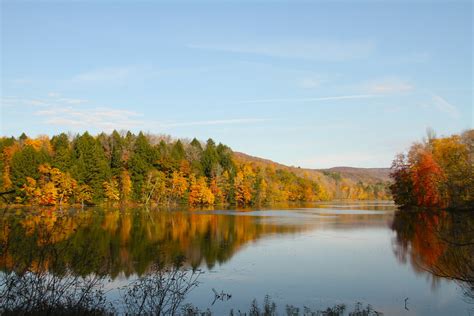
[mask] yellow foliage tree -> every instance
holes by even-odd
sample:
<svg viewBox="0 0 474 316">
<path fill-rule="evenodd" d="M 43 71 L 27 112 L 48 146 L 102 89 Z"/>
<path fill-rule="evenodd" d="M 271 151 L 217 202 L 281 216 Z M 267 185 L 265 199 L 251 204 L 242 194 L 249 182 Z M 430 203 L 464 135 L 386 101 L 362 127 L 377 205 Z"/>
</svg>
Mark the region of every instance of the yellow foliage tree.
<svg viewBox="0 0 474 316">
<path fill-rule="evenodd" d="M 3 162 L 4 164 L 2 177 L 3 183 L 3 190 L 6 190 L 11 188 L 12 186 L 12 182 L 10 177 L 11 175 L 11 161 L 13 156 L 20 148 L 18 144 L 15 144 L 4 148 L 2 155 Z"/>
<path fill-rule="evenodd" d="M 215 199 L 214 195 L 209 188 L 206 182 L 206 177 L 200 177 L 196 180 L 194 176 L 195 175 L 191 175 L 190 180 L 190 191 L 188 199 L 188 203 L 191 205 L 210 205 L 214 204 Z"/>
<path fill-rule="evenodd" d="M 83 184 L 77 186 L 74 192 L 75 201 L 81 203 L 82 206 L 84 206 L 84 203 L 91 203 L 92 201 L 93 192 L 90 186 Z"/>
<path fill-rule="evenodd" d="M 215 201 L 218 203 L 222 203 L 223 201 L 223 193 L 218 184 L 218 177 L 216 176 L 217 177 L 212 177 L 210 183 L 210 189 L 215 198 Z"/>
<path fill-rule="evenodd" d="M 230 176 L 228 171 L 227 170 L 222 173 L 222 175 L 217 178 L 217 185 L 221 196 L 221 200 L 223 201 L 227 201 L 230 195 L 231 187 Z"/>
<path fill-rule="evenodd" d="M 76 181 L 67 173 L 62 172 L 56 168 L 52 168 L 48 164 L 44 164 L 37 167 L 40 174 L 39 182 L 29 177 L 26 178 L 26 182 L 22 189 L 26 198 L 30 203 L 44 205 L 53 205 L 60 204 L 67 202 L 71 196 L 72 196 L 77 185 Z"/>
<path fill-rule="evenodd" d="M 54 205 L 57 203 L 58 195 L 57 189 L 54 184 L 55 183 L 49 182 L 48 182 L 44 184 L 44 185 L 41 189 L 40 204 L 43 205 Z"/>
<path fill-rule="evenodd" d="M 30 177 L 26 177 L 26 182 L 23 186 L 22 191 L 24 192 L 26 201 L 29 203 L 35 204 L 39 203 L 39 202 L 41 195 L 41 191 L 37 186 L 37 181 Z"/>
<path fill-rule="evenodd" d="M 171 178 L 171 196 L 176 199 L 180 199 L 184 198 L 185 194 L 188 189 L 188 182 L 186 178 L 182 172 L 180 171 L 174 171 Z"/>
<path fill-rule="evenodd" d="M 234 181 L 235 199 L 237 204 L 243 206 L 250 204 L 252 197 L 252 187 L 250 179 L 250 175 L 246 174 L 246 168 L 245 170 L 237 172 L 236 177 L 235 175 Z M 248 173 L 248 168 L 247 171 Z"/>
<path fill-rule="evenodd" d="M 123 170 L 121 174 L 120 180 L 121 188 L 121 199 L 122 201 L 126 201 L 129 199 L 132 189 L 132 183 L 129 172 L 127 170 Z"/>
<path fill-rule="evenodd" d="M 52 153 L 52 148 L 49 137 L 46 135 L 41 135 L 34 139 L 28 138 L 24 141 L 24 145 L 33 147 L 34 149 L 38 151 L 42 149 L 49 153 Z"/>
<path fill-rule="evenodd" d="M 48 173 L 49 173 L 50 179 L 54 186 L 56 191 L 59 204 L 66 203 L 73 194 L 74 190 L 78 183 L 67 173 L 62 173 L 59 169 L 55 168 L 49 168 Z"/>
<path fill-rule="evenodd" d="M 116 178 L 112 178 L 112 179 L 103 183 L 105 198 L 109 201 L 119 201 L 120 199 L 120 192 L 118 184 L 118 182 Z"/>
</svg>

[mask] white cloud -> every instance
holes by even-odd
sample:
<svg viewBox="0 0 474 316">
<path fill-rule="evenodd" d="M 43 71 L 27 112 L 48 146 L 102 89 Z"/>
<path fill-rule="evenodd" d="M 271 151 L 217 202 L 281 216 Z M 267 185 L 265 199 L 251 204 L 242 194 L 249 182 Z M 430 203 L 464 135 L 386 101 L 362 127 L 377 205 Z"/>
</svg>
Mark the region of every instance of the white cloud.
<svg viewBox="0 0 474 316">
<path fill-rule="evenodd" d="M 440 111 L 447 114 L 452 117 L 455 118 L 459 118 L 460 114 L 458 108 L 440 96 L 436 95 L 435 94 L 432 98 L 432 102 L 434 107 Z"/>
<path fill-rule="evenodd" d="M 116 82 L 125 80 L 129 77 L 136 71 L 136 67 L 114 67 L 110 68 L 103 68 L 81 73 L 76 75 L 72 77 L 71 81 L 74 82 L 90 83 L 105 82 Z"/>
<path fill-rule="evenodd" d="M 200 126 L 221 125 L 247 124 L 252 123 L 257 123 L 269 121 L 273 119 L 263 118 L 238 118 L 234 119 L 209 120 L 187 122 L 165 123 L 160 125 L 160 127 L 168 128 L 177 127 Z"/>
<path fill-rule="evenodd" d="M 42 118 L 42 122 L 51 125 L 61 126 L 66 129 L 92 130 L 109 132 L 115 129 L 164 129 L 194 126 L 231 125 L 260 123 L 271 120 L 266 118 L 228 118 L 211 120 L 180 122 L 162 122 L 145 119 L 143 114 L 135 111 L 125 110 L 107 106 L 97 106 L 85 99 L 63 97 L 60 93 L 48 93 L 48 97 L 43 99 L 9 97 L 5 97 L 1 99 L 2 108 L 6 106 L 23 108 L 32 106 L 34 115 Z"/>
<path fill-rule="evenodd" d="M 373 81 L 370 81 L 362 85 L 362 90 L 368 93 L 377 94 L 387 94 L 404 93 L 412 91 L 416 88 L 414 85 L 408 82 L 401 79 L 395 78 L 386 78 L 377 80 Z"/>
<path fill-rule="evenodd" d="M 75 105 L 83 104 L 88 102 L 89 101 L 84 99 L 70 98 L 59 98 L 58 101 L 66 104 Z"/>
<path fill-rule="evenodd" d="M 339 61 L 354 60 L 368 57 L 375 51 L 375 43 L 370 40 L 354 40 L 346 41 L 315 39 L 286 39 L 270 41 L 260 40 L 247 40 L 241 41 L 235 40 L 231 42 L 220 41 L 216 43 L 193 44 L 188 47 L 199 49 L 211 50 L 234 53 L 244 53 L 262 55 L 273 57 L 291 58 L 317 60 L 330 61 Z"/>
<path fill-rule="evenodd" d="M 49 92 L 46 98 L 31 98 L 9 97 L 4 97 L 0 99 L 2 107 L 26 107 L 30 106 L 37 107 L 46 107 L 66 105 L 76 105 L 88 103 L 88 101 L 84 99 L 74 98 L 67 98 L 61 97 L 61 94 L 56 92 Z"/>
<path fill-rule="evenodd" d="M 87 107 L 75 108 L 71 106 L 55 106 L 44 110 L 37 111 L 35 114 L 44 118 L 44 122 L 48 124 L 62 126 L 69 128 L 72 127 L 88 129 L 96 129 L 102 131 L 110 131 L 114 129 L 129 129 L 137 127 L 145 123 L 144 122 L 135 118 L 142 116 L 138 112 L 123 110 L 106 107 Z"/>
<path fill-rule="evenodd" d="M 324 82 L 322 79 L 314 78 L 303 78 L 300 83 L 301 87 L 309 89 L 312 89 L 320 87 L 320 85 Z"/>
<path fill-rule="evenodd" d="M 43 123 L 54 125 L 62 126 L 67 129 L 74 128 L 93 129 L 109 131 L 115 128 L 125 129 L 139 126 L 145 122 L 136 118 L 142 116 L 137 112 L 101 106 L 99 107 L 85 99 L 64 97 L 60 93 L 54 92 L 49 92 L 46 98 L 31 98 L 5 97 L 1 99 L 2 108 L 6 107 L 19 109 L 27 113 L 31 113 L 28 107 L 34 109 L 33 114 L 43 118 Z"/>
<path fill-rule="evenodd" d="M 135 111 L 120 109 L 108 106 L 98 106 L 91 102 L 85 99 L 63 97 L 60 93 L 54 92 L 49 92 L 47 97 L 42 99 L 30 98 L 6 97 L 0 99 L 2 107 L 11 107 L 24 109 L 26 114 L 32 112 L 26 108 L 30 107 L 33 111 L 33 114 L 41 118 L 42 123 L 59 126 L 69 130 L 73 129 L 103 131 L 109 132 L 115 129 L 144 129 L 165 129 L 194 126 L 229 125 L 248 124 L 259 123 L 271 120 L 267 118 L 225 118 L 221 119 L 183 122 L 177 121 L 166 122 L 162 121 L 155 121 L 148 118 L 145 119 L 143 114 Z"/>
<path fill-rule="evenodd" d="M 47 100 L 43 99 L 35 98 L 24 98 L 9 96 L 5 97 L 1 97 L 0 102 L 2 108 L 11 108 L 26 107 L 30 106 L 39 107 L 46 106 L 49 104 Z"/>
<path fill-rule="evenodd" d="M 356 99 L 360 99 L 377 97 L 377 95 L 371 94 L 359 94 L 357 95 L 353 95 L 331 96 L 325 97 L 303 98 L 289 98 L 267 99 L 263 99 L 247 100 L 236 102 L 238 104 L 266 103 L 289 102 L 293 103 L 296 102 L 306 102 L 329 101 L 345 100 Z"/>
</svg>

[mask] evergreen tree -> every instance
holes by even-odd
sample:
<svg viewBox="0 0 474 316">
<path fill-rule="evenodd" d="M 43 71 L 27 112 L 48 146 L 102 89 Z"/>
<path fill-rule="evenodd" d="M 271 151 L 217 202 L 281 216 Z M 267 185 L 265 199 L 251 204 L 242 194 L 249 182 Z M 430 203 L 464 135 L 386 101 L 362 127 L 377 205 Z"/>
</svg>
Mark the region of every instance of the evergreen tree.
<svg viewBox="0 0 474 316">
<path fill-rule="evenodd" d="M 87 132 L 77 138 L 74 143 L 74 166 L 72 169 L 72 173 L 75 179 L 81 184 L 85 184 L 91 187 L 94 193 L 93 198 L 97 200 L 103 197 L 103 183 L 109 179 L 110 175 L 110 168 L 103 149 L 99 142 Z"/>
<path fill-rule="evenodd" d="M 216 176 L 219 164 L 219 155 L 216 148 L 215 142 L 211 139 L 210 138 L 207 142 L 205 150 L 203 152 L 201 162 L 202 160 L 202 165 L 204 174 L 207 178 L 211 178 L 215 176 Z"/>
<path fill-rule="evenodd" d="M 24 142 L 28 139 L 28 137 L 24 132 L 20 135 L 19 140 L 21 146 L 22 146 Z"/>
<path fill-rule="evenodd" d="M 202 162 L 201 164 L 203 150 L 200 142 L 195 138 L 194 137 L 190 144 L 186 149 L 186 159 L 190 162 L 192 171 L 196 176 L 200 176 L 203 175 L 203 171 Z"/>
<path fill-rule="evenodd" d="M 199 150 L 201 153 L 203 149 L 202 150 L 202 146 L 200 142 L 195 138 L 194 137 L 190 144 L 192 146 Z"/>
<path fill-rule="evenodd" d="M 173 161 L 172 161 L 170 149 L 167 143 L 163 140 L 161 140 L 157 147 L 157 151 L 158 161 L 156 167 L 167 174 L 171 173 L 173 170 Z"/>
<path fill-rule="evenodd" d="M 54 154 L 52 160 L 52 166 L 57 168 L 63 171 L 67 171 L 71 168 L 72 162 L 72 152 L 70 146 L 70 142 L 68 137 L 64 132 L 59 135 L 55 136 L 51 139 L 51 144 L 53 148 Z"/>
<path fill-rule="evenodd" d="M 171 158 L 177 167 L 179 164 L 181 161 L 181 160 L 185 159 L 185 152 L 184 147 L 181 141 L 179 140 L 177 140 L 173 145 L 171 151 Z"/>
<path fill-rule="evenodd" d="M 11 177 L 13 185 L 17 188 L 21 188 L 26 182 L 27 176 L 36 180 L 39 178 L 39 173 L 38 169 L 39 165 L 48 162 L 49 158 L 46 152 L 42 150 L 38 151 L 31 146 L 25 146 L 22 150 L 15 153 L 12 158 L 11 165 Z"/>
<path fill-rule="evenodd" d="M 119 176 L 122 172 L 124 167 L 123 156 L 124 146 L 124 142 L 122 138 L 118 132 L 114 130 L 110 138 L 110 146 L 111 150 L 110 165 L 113 176 Z"/>
<path fill-rule="evenodd" d="M 222 166 L 223 170 L 227 171 L 231 174 L 234 174 L 236 169 L 235 164 L 232 158 L 233 153 L 231 149 L 227 146 L 220 143 L 219 144 L 216 149 L 218 154 L 219 160 L 219 164 Z"/>
<path fill-rule="evenodd" d="M 136 200 L 140 200 L 142 197 L 144 186 L 145 178 L 149 171 L 153 168 L 153 164 L 156 159 L 156 153 L 154 149 L 149 142 L 145 135 L 141 131 L 135 141 L 132 154 L 128 164 L 131 175 L 132 183 L 133 198 Z"/>
</svg>

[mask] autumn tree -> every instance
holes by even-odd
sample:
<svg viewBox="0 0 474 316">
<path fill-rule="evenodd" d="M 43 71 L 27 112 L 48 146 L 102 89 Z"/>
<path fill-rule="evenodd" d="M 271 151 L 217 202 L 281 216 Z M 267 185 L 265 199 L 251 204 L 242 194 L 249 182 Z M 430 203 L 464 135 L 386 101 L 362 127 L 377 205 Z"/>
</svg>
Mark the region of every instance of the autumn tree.
<svg viewBox="0 0 474 316">
<path fill-rule="evenodd" d="M 193 176 L 191 176 L 190 181 L 190 190 L 188 200 L 189 204 L 194 206 L 199 205 L 210 205 L 214 204 L 215 198 L 208 186 L 205 177 L 200 177 L 197 179 Z"/>
<path fill-rule="evenodd" d="M 123 170 L 120 176 L 120 200 L 124 201 L 125 202 L 129 200 L 132 190 L 132 183 L 129 172 L 127 170 Z"/>
<path fill-rule="evenodd" d="M 265 204 L 267 196 L 267 188 L 268 186 L 263 174 L 259 173 L 256 178 L 254 190 L 253 190 L 255 193 L 253 197 L 253 204 L 258 205 L 260 205 Z"/>
<path fill-rule="evenodd" d="M 13 187 L 13 183 L 11 177 L 11 164 L 13 156 L 19 149 L 20 151 L 20 147 L 13 138 L 4 138 L 0 143 L 1 155 L 0 164 L 2 175 L 0 179 L 1 183 L 1 187 L 3 191 L 7 191 Z"/>
<path fill-rule="evenodd" d="M 153 202 L 158 204 L 163 203 L 168 200 L 169 196 L 169 190 L 166 185 L 166 176 L 164 172 L 152 169 L 147 173 L 145 182 L 143 186 L 142 201 L 146 203 Z"/>
<path fill-rule="evenodd" d="M 423 143 L 416 143 L 411 146 L 407 157 L 400 155 L 394 161 L 391 175 L 393 182 L 390 188 L 394 199 L 398 205 L 406 206 L 466 208 L 474 206 L 474 165 L 472 159 L 472 141 L 470 148 L 469 135 L 474 139 L 474 134 L 467 131 L 461 136 L 456 135 L 448 137 L 436 138 L 433 132 Z M 373 194 L 380 194 L 380 189 L 376 187 Z"/>
<path fill-rule="evenodd" d="M 108 181 L 103 182 L 104 192 L 106 201 L 112 201 L 110 202 L 119 201 L 120 199 L 120 195 L 119 184 L 116 178 L 113 178 Z"/>
<path fill-rule="evenodd" d="M 243 206 L 251 204 L 255 178 L 255 174 L 249 165 L 245 165 L 241 171 L 238 171 L 234 179 L 234 183 L 235 197 L 236 204 Z"/>
<path fill-rule="evenodd" d="M 393 162 L 390 175 L 393 181 L 390 187 L 395 203 L 401 206 L 406 206 L 415 205 L 414 186 L 411 168 L 404 154 L 399 154 Z"/>
<path fill-rule="evenodd" d="M 57 168 L 52 168 L 49 164 L 44 164 L 37 167 L 40 175 L 38 181 L 30 177 L 26 177 L 26 181 L 22 188 L 22 190 L 25 196 L 25 200 L 32 204 L 49 205 L 53 205 L 67 203 L 71 197 L 72 197 L 77 186 L 77 182 L 67 173 L 62 172 Z"/>
<path fill-rule="evenodd" d="M 472 184 L 470 180 L 472 177 L 472 167 L 470 164 L 468 147 L 461 142 L 461 137 L 456 135 L 450 137 L 435 139 L 431 142 L 431 144 L 433 159 L 443 171 L 445 179 L 440 185 L 439 189 L 446 200 L 451 201 L 453 205 L 458 201 L 461 203 L 468 200 L 472 191 Z"/>
<path fill-rule="evenodd" d="M 83 206 L 85 205 L 83 204 L 88 204 L 92 203 L 93 199 L 93 191 L 91 187 L 85 184 L 79 184 L 74 191 L 74 197 L 75 201 L 79 203 Z"/>
<path fill-rule="evenodd" d="M 209 139 L 204 146 L 196 138 L 189 142 L 162 135 L 147 135 L 113 131 L 112 134 L 101 133 L 95 137 L 86 132 L 73 138 L 64 133 L 51 137 L 41 136 L 33 139 L 24 134 L 18 138 L 0 138 L 0 148 L 1 152 L 0 167 L 2 174 L 0 185 L 4 191 L 9 190 L 16 192 L 17 202 L 54 205 L 69 202 L 85 204 L 96 203 L 103 201 L 133 201 L 160 204 L 185 201 L 193 205 L 210 205 L 216 203 L 223 204 L 254 205 L 284 201 L 305 201 L 321 199 L 320 186 L 317 181 L 302 177 L 287 169 L 276 167 L 272 163 L 246 161 L 233 153 L 229 147 Z M 370 186 L 363 186 L 370 196 L 375 196 L 375 189 Z M 353 188 L 349 188 L 348 194 L 355 194 Z"/>
<path fill-rule="evenodd" d="M 171 177 L 171 191 L 170 189 L 171 196 L 175 201 L 179 201 L 183 200 L 188 189 L 188 181 L 187 179 L 182 172 L 176 171 L 174 171 Z"/>
</svg>

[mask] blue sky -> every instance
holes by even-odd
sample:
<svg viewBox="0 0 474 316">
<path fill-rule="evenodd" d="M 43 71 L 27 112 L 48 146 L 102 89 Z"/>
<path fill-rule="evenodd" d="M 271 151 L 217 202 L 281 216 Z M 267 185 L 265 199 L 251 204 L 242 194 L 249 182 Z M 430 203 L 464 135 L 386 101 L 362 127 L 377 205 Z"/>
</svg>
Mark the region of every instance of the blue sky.
<svg viewBox="0 0 474 316">
<path fill-rule="evenodd" d="M 103 131 L 127 129 L 204 140 L 210 137 L 237 150 L 291 165 L 314 168 L 344 165 L 364 167 L 389 167 L 394 154 L 407 149 L 411 142 L 422 138 L 427 127 L 434 128 L 439 135 L 455 133 L 473 127 L 473 24 L 473 7 L 471 1 L 330 1 L 190 2 L 141 2 L 111 1 L 37 2 L 1 1 L 1 136 L 20 135 L 23 131 L 32 136 L 62 132 Z"/>
</svg>

